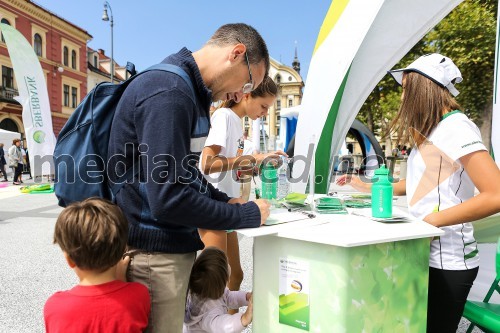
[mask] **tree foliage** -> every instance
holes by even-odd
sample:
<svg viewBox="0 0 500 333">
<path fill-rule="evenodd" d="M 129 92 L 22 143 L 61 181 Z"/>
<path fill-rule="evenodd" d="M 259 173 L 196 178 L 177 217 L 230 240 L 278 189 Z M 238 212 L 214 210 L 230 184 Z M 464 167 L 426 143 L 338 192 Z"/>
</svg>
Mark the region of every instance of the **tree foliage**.
<svg viewBox="0 0 500 333">
<path fill-rule="evenodd" d="M 466 114 L 479 125 L 485 112 L 492 103 L 496 29 L 496 19 L 498 4 L 496 0 L 466 0 L 458 6 L 420 41 L 413 48 L 394 68 L 403 68 L 423 54 L 437 52 L 450 57 L 460 69 L 464 80 L 456 87 L 460 92 L 457 99 Z M 365 123 L 372 131 L 382 137 L 387 129 L 388 122 L 393 119 L 399 105 L 401 89 L 390 76 L 386 75 L 379 83 L 365 102 L 358 115 L 358 119 Z"/>
</svg>

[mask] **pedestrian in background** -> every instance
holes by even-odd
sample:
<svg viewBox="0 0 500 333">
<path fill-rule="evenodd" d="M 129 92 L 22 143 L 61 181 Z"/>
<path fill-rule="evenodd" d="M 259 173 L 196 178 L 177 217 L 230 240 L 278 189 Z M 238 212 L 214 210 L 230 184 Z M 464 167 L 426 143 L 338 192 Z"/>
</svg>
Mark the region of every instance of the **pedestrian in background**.
<svg viewBox="0 0 500 333">
<path fill-rule="evenodd" d="M 7 163 L 5 158 L 4 145 L 3 143 L 0 143 L 0 171 L 2 174 L 4 178 L 1 182 L 6 182 L 8 181 L 6 169 L 6 165 Z"/>
<path fill-rule="evenodd" d="M 13 144 L 9 149 L 8 154 L 9 152 L 9 167 L 12 168 L 14 174 L 13 179 L 13 185 L 18 185 L 22 184 L 19 181 L 22 174 L 22 170 L 23 166 L 22 161 L 22 154 L 20 146 L 21 142 L 20 139 L 17 138 L 13 140 Z"/>
</svg>

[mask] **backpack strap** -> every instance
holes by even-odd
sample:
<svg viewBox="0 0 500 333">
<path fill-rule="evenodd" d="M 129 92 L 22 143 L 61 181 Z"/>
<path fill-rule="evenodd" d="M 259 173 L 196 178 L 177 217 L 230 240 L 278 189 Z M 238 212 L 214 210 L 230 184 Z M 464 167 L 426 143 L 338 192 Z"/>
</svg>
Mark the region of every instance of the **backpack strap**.
<svg viewBox="0 0 500 333">
<path fill-rule="evenodd" d="M 162 70 L 164 71 L 173 73 L 181 77 L 186 83 L 190 89 L 191 94 L 191 98 L 194 104 L 196 105 L 196 98 L 194 88 L 191 80 L 187 73 L 181 68 L 178 66 L 171 64 L 159 63 L 148 68 L 142 72 L 142 73 L 153 70 Z"/>
<path fill-rule="evenodd" d="M 189 88 L 191 93 L 191 99 L 196 106 L 196 98 L 194 88 L 191 80 L 187 73 L 183 69 L 178 66 L 171 64 L 160 63 L 152 66 L 141 72 L 136 75 L 155 70 L 160 70 L 168 72 L 173 73 L 179 76 L 185 81 Z M 136 174 L 140 171 L 135 172 L 133 167 L 126 170 L 125 174 L 119 177 L 118 181 L 111 186 L 112 197 L 115 198 L 117 194 L 124 185 L 133 179 Z M 131 63 L 127 63 L 127 70 L 131 73 L 135 73 L 135 66 Z"/>
</svg>

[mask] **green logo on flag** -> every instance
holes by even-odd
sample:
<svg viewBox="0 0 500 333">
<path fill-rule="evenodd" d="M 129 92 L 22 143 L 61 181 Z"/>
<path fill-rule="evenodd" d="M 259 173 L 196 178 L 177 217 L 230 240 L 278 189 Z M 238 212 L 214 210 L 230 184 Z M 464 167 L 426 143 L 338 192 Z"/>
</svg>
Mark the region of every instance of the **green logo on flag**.
<svg viewBox="0 0 500 333">
<path fill-rule="evenodd" d="M 35 142 L 39 143 L 43 143 L 45 140 L 45 135 L 46 135 L 43 131 L 39 130 L 38 130 L 33 133 L 33 138 Z"/>
</svg>

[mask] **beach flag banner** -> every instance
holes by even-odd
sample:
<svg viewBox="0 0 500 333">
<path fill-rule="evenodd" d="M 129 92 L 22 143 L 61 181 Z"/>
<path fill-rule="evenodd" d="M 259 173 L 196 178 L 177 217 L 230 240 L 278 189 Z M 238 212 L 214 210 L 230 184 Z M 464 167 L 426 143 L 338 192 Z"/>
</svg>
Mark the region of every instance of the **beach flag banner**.
<svg viewBox="0 0 500 333">
<path fill-rule="evenodd" d="M 500 13 L 500 9 L 497 15 L 496 45 L 494 80 L 493 107 L 492 115 L 491 136 L 491 153 L 500 169 L 500 93 L 498 85 L 499 75 L 498 76 L 500 51 L 499 46 Z"/>
<path fill-rule="evenodd" d="M 302 111 L 298 121 L 295 144 L 295 156 L 307 156 L 310 136 L 314 134 L 317 140 L 314 154 L 315 164 L 316 193 L 326 193 L 329 187 L 334 160 L 351 125 L 363 103 L 384 75 L 434 26 L 463 0 L 376 0 L 367 2 L 362 0 L 334 0 L 331 4 L 320 30 L 307 75 L 307 81 L 301 106 Z M 293 191 L 305 193 L 307 184 L 308 167 L 312 163 L 295 163 L 293 169 Z"/>
<path fill-rule="evenodd" d="M 53 174 L 53 162 L 46 159 L 52 158 L 55 145 L 55 138 L 53 131 L 49 99 L 47 90 L 46 79 L 37 56 L 33 48 L 21 33 L 9 25 L 4 24 L 0 24 L 0 28 L 5 40 L 13 67 L 19 93 L 15 98 L 21 105 L 23 109 L 22 114 L 30 161 L 31 168 L 33 177 Z M 36 156 L 41 157 L 49 163 L 45 163 L 40 166 L 36 166 L 37 161 Z"/>
</svg>

